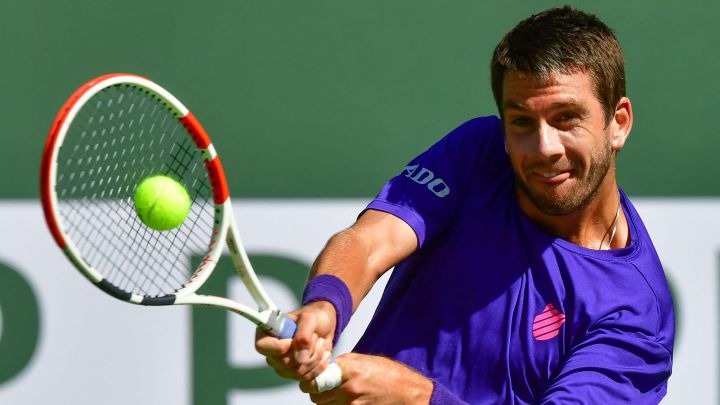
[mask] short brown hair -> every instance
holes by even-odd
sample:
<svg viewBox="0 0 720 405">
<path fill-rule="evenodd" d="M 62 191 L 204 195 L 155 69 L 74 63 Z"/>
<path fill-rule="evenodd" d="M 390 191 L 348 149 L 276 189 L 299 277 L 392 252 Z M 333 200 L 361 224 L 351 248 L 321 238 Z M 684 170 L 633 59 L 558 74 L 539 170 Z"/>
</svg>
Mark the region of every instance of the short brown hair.
<svg viewBox="0 0 720 405">
<path fill-rule="evenodd" d="M 561 8 L 553 8 L 527 18 L 506 34 L 495 49 L 491 64 L 491 82 L 493 93 L 500 115 L 502 116 L 503 80 L 506 72 L 520 73 L 539 80 L 548 79 L 552 73 L 569 74 L 580 71 L 588 73 L 592 80 L 594 93 L 601 103 L 607 124 L 613 116 L 617 104 L 625 94 L 625 63 L 620 44 L 610 28 L 593 15 L 566 6 Z"/>
</svg>

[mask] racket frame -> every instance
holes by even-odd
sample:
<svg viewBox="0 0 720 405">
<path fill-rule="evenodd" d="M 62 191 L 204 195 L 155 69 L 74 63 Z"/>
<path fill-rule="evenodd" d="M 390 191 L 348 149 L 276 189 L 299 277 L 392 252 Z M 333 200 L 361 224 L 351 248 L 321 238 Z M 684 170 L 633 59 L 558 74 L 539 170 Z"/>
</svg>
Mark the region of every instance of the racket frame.
<svg viewBox="0 0 720 405">
<path fill-rule="evenodd" d="M 88 280 L 107 293 L 119 299 L 135 304 L 151 306 L 197 304 L 214 306 L 226 309 L 245 317 L 269 333 L 281 337 L 293 337 L 295 324 L 281 313 L 260 283 L 243 246 L 234 216 L 225 175 L 214 147 L 204 129 L 190 111 L 168 91 L 146 78 L 134 74 L 117 73 L 97 77 L 76 90 L 60 110 L 47 138 L 42 159 L 40 190 L 45 218 L 54 240 L 73 264 Z M 105 279 L 103 275 L 85 261 L 77 248 L 64 230 L 62 217 L 59 212 L 56 188 L 57 162 L 58 152 L 74 119 L 85 104 L 105 88 L 124 84 L 140 87 L 154 95 L 174 113 L 185 126 L 203 157 L 213 191 L 215 222 L 211 241 L 205 256 L 188 281 L 173 294 L 161 296 L 144 296 L 130 293 L 120 289 Z M 234 265 L 242 281 L 258 306 L 257 310 L 228 298 L 197 294 L 197 290 L 203 285 L 213 272 L 227 243 Z"/>
</svg>

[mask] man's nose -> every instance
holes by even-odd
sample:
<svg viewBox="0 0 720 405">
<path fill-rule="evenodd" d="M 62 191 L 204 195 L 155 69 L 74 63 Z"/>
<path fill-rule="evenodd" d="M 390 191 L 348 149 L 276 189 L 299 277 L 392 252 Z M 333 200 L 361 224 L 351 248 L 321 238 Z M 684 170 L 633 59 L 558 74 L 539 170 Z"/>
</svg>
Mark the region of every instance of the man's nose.
<svg viewBox="0 0 720 405">
<path fill-rule="evenodd" d="M 562 143 L 559 131 L 555 128 L 545 122 L 541 122 L 538 128 L 537 139 L 537 152 L 543 156 L 550 157 L 564 154 L 564 147 Z"/>
</svg>

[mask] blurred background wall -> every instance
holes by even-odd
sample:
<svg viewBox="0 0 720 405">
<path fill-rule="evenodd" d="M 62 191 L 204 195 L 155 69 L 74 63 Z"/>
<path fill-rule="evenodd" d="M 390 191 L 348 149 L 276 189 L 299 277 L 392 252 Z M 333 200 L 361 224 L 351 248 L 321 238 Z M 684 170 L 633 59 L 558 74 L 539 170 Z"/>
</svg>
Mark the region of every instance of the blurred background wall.
<svg viewBox="0 0 720 405">
<path fill-rule="evenodd" d="M 0 404 L 110 404 L 119 403 L 217 404 L 308 403 L 292 384 L 272 376 L 252 350 L 252 328 L 220 311 L 201 308 L 138 308 L 108 299 L 74 273 L 46 232 L 38 198 L 39 163 L 45 137 L 54 116 L 70 93 L 90 78 L 109 72 L 130 72 L 147 76 L 171 91 L 193 111 L 211 135 L 223 161 L 238 211 L 238 221 L 257 267 L 288 310 L 295 305 L 308 267 L 331 233 L 349 224 L 388 178 L 399 172 L 407 161 L 468 118 L 496 113 L 489 84 L 489 61 L 494 46 L 521 18 L 560 3 L 548 1 L 288 1 L 74 1 L 3 0 L 0 21 L 2 131 L 0 135 Z M 720 129 L 717 74 L 720 70 L 720 4 L 708 1 L 659 2 L 575 1 L 569 4 L 596 14 L 616 31 L 626 55 L 628 93 L 634 104 L 635 122 L 632 135 L 619 157 L 618 175 L 621 186 L 634 200 L 653 237 L 675 293 L 678 327 L 674 373 L 666 403 L 718 403 L 719 322 L 720 216 Z M 356 317 L 338 351 L 349 351 L 372 313 L 376 290 Z M 228 263 L 211 290 L 242 296 Z"/>
</svg>

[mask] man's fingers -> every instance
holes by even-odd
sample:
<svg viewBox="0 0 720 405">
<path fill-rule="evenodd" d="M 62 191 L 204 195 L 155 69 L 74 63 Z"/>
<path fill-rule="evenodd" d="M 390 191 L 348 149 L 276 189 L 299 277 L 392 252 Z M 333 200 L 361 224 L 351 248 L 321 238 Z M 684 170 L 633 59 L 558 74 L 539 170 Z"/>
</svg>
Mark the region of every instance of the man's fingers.
<svg viewBox="0 0 720 405">
<path fill-rule="evenodd" d="M 255 344 L 256 351 L 265 356 L 280 356 L 289 352 L 292 346 L 292 341 L 289 339 L 278 339 L 269 335 L 261 334 L 263 332 L 258 332 Z"/>
<path fill-rule="evenodd" d="M 321 310 L 305 307 L 287 315 L 296 321 L 297 328 L 292 339 L 277 339 L 267 335 L 258 329 L 255 344 L 257 352 L 265 356 L 270 366 L 281 376 L 303 381 L 310 381 L 322 372 L 330 361 L 332 345 L 332 338 L 327 331 L 326 318 L 318 315 L 323 315 Z"/>
<path fill-rule="evenodd" d="M 332 356 L 331 351 L 325 351 L 320 362 L 308 373 L 302 381 L 299 386 L 302 391 L 309 394 L 315 394 L 319 392 L 318 383 L 317 378 L 331 366 Z M 323 376 L 324 378 L 321 384 L 327 384 L 332 381 L 333 387 L 332 389 L 336 388 L 347 380 L 341 375 L 341 383 L 336 383 L 333 376 Z M 323 390 L 329 390 L 327 387 Z"/>
<path fill-rule="evenodd" d="M 349 402 L 344 394 L 336 390 L 332 390 L 321 393 L 313 393 L 309 394 L 310 398 L 312 402 L 319 405 L 332 404 L 346 404 Z"/>
<path fill-rule="evenodd" d="M 298 379 L 302 381 L 308 381 L 313 379 L 323 371 L 329 361 L 330 352 L 324 349 L 323 338 L 318 338 L 311 355 L 305 363 L 298 363 L 297 366 Z"/>
<path fill-rule="evenodd" d="M 293 379 L 294 375 L 283 363 L 282 360 L 274 359 L 276 358 L 267 357 L 266 362 L 275 372 L 279 376 L 284 378 Z"/>
<path fill-rule="evenodd" d="M 301 380 L 311 382 L 314 384 L 314 379 L 323 372 L 327 368 L 330 363 L 332 357 L 331 352 L 327 351 L 318 351 L 318 358 L 316 362 L 303 374 Z"/>
<path fill-rule="evenodd" d="M 297 329 L 292 341 L 292 347 L 295 352 L 295 360 L 299 363 L 307 363 L 314 354 L 314 347 L 316 344 L 318 338 L 315 332 L 317 325 L 316 320 L 314 316 L 308 316 L 308 313 L 304 312 L 299 315 L 297 322 Z"/>
<path fill-rule="evenodd" d="M 299 387 L 302 392 L 305 393 L 309 394 L 317 392 L 317 388 L 315 383 L 314 380 L 310 380 L 312 381 L 302 381 L 299 383 Z"/>
<path fill-rule="evenodd" d="M 313 379 L 323 371 L 329 363 L 331 356 L 330 351 L 324 349 L 324 339 L 318 338 L 311 355 L 304 364 L 296 361 L 292 352 L 288 352 L 283 355 L 266 356 L 266 361 L 268 365 L 275 369 L 276 373 L 282 377 L 289 378 L 301 381 L 309 381 Z M 289 342 L 282 340 L 283 344 L 289 345 Z M 269 351 L 276 351 L 276 349 L 272 349 Z"/>
</svg>

